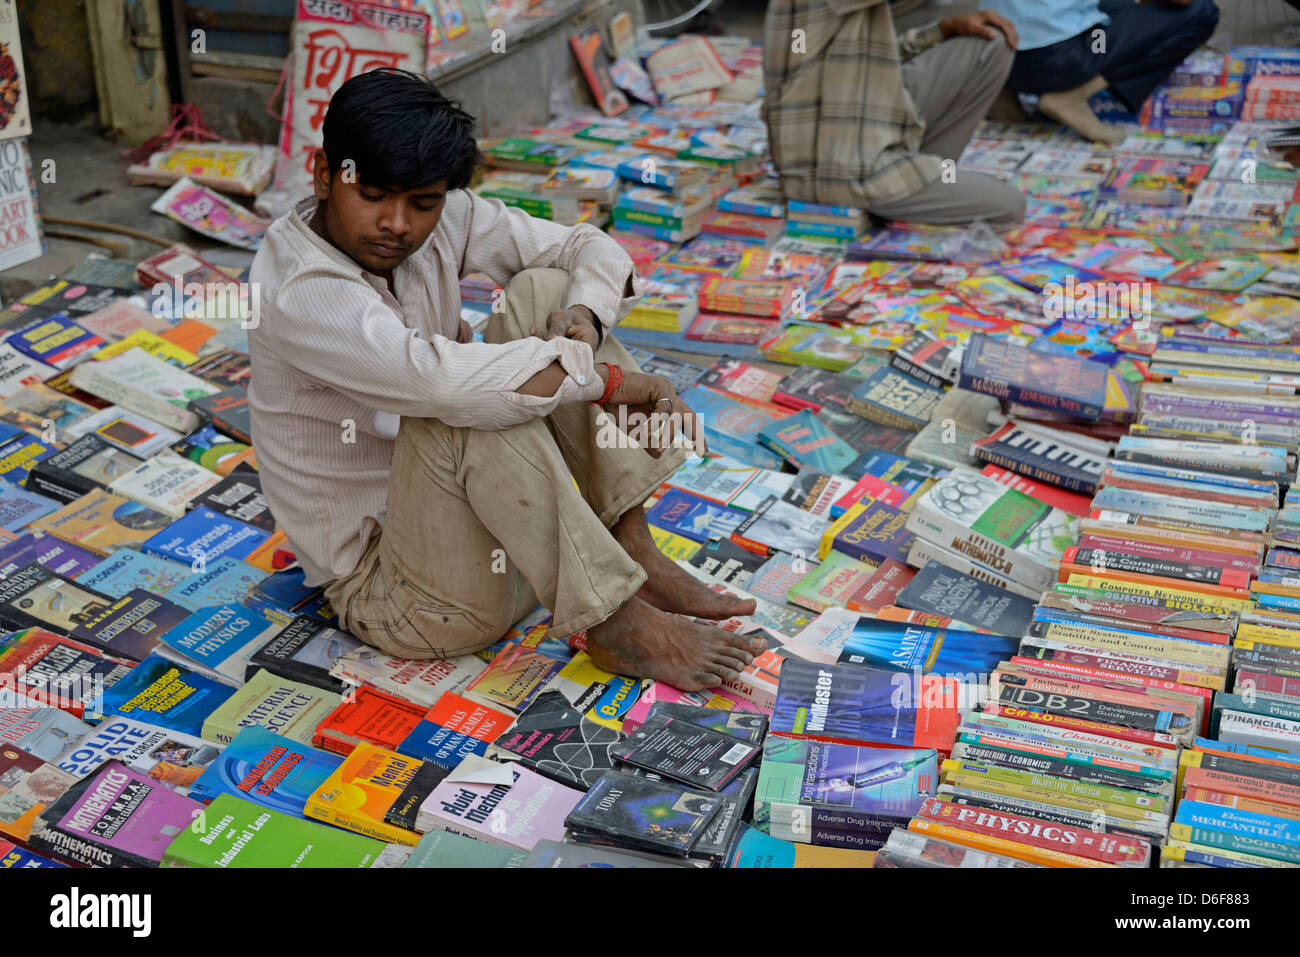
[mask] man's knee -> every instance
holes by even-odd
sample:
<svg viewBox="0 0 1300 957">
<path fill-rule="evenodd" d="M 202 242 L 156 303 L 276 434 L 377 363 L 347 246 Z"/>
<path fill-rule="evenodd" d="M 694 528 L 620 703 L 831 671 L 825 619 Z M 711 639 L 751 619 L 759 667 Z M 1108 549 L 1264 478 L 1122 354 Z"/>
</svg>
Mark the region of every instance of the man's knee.
<svg viewBox="0 0 1300 957">
<path fill-rule="evenodd" d="M 1003 84 L 1012 67 L 1015 56 L 1015 52 L 1002 32 L 994 27 L 994 36 L 988 39 L 980 37 L 967 36 L 957 37 L 945 41 L 944 50 L 948 50 L 948 44 L 960 45 L 969 49 L 973 65 L 974 79 L 988 77 L 995 78 L 999 85 Z"/>
<path fill-rule="evenodd" d="M 533 326 L 543 328 L 550 312 L 563 307 L 570 280 L 569 274 L 563 270 L 550 268 L 525 269 L 514 276 L 506 285 L 500 309 L 493 309 L 486 340 L 490 342 L 503 342 L 526 338 Z"/>
</svg>

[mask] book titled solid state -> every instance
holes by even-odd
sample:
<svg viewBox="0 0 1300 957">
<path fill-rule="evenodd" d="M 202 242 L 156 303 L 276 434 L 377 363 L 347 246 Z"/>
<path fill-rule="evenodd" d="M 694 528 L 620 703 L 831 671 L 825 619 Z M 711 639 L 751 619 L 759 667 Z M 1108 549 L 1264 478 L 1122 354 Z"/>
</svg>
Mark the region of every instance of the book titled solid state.
<svg viewBox="0 0 1300 957">
<path fill-rule="evenodd" d="M 1003 400 L 1065 413 L 1077 418 L 1099 420 L 1104 410 L 1106 392 L 1106 366 L 1086 359 L 1043 352 L 978 334 L 971 337 L 964 352 L 958 384 L 960 388 L 995 396 Z"/>
<path fill-rule="evenodd" d="M 851 744 L 872 744 L 905 748 L 932 748 L 947 752 L 952 746 L 960 716 L 960 696 L 956 680 L 935 675 L 918 676 L 875 670 L 854 665 L 824 665 L 787 657 L 783 665 L 771 721 L 771 733 Z"/>
</svg>

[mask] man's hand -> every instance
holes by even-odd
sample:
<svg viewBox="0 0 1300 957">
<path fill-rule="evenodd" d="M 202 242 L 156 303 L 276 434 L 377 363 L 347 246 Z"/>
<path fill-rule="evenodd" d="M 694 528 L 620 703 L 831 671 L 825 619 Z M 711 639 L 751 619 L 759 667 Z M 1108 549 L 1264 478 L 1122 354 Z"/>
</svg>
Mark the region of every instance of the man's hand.
<svg viewBox="0 0 1300 957">
<path fill-rule="evenodd" d="M 576 305 L 563 310 L 557 310 L 549 314 L 545 330 L 540 330 L 535 326 L 530 327 L 530 335 L 549 340 L 558 337 L 564 337 L 587 343 L 594 352 L 601 341 L 596 325 L 598 321 L 589 308 L 580 305 Z"/>
<path fill-rule="evenodd" d="M 993 10 L 982 10 L 967 14 L 948 18 L 938 24 L 940 31 L 945 38 L 964 35 L 975 36 L 991 39 L 995 38 L 999 29 L 1013 50 L 1018 49 L 1018 34 L 1014 25 L 1008 18 Z"/>
<path fill-rule="evenodd" d="M 664 377 L 628 370 L 604 409 L 620 421 L 620 407 L 626 407 L 625 416 L 620 423 L 626 422 L 628 434 L 657 459 L 665 449 L 672 447 L 674 435 L 680 433 L 692 442 L 697 453 L 707 452 L 703 431 L 697 416 L 677 395 L 671 384 Z M 601 364 L 596 367 L 602 378 L 607 381 L 608 366 Z"/>
</svg>

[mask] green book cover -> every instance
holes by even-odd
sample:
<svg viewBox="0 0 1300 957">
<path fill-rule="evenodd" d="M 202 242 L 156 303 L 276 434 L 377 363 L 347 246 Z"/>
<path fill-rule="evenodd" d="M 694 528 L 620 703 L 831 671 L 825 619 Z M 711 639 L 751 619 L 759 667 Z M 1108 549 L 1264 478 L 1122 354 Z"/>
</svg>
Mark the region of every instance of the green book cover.
<svg viewBox="0 0 1300 957">
<path fill-rule="evenodd" d="M 521 868 L 529 852 L 513 848 L 490 844 L 483 841 L 444 831 L 430 831 L 419 840 L 403 868 Z"/>
<path fill-rule="evenodd" d="M 290 816 L 230 795 L 220 795 L 167 847 L 161 863 L 163 867 L 227 868 L 367 868 L 372 866 L 386 846 L 384 842 L 318 823 Z"/>
<path fill-rule="evenodd" d="M 297 742 L 310 745 L 317 725 L 343 702 L 340 695 L 302 683 L 281 678 L 261 668 L 245 685 L 238 689 L 203 722 L 202 735 L 206 740 L 228 745 L 243 726 L 256 725 Z"/>
<path fill-rule="evenodd" d="M 844 607 L 847 596 L 859 585 L 875 572 L 875 567 L 835 551 L 830 551 L 826 558 L 790 589 L 787 596 L 788 602 L 820 613 L 832 607 Z"/>
</svg>

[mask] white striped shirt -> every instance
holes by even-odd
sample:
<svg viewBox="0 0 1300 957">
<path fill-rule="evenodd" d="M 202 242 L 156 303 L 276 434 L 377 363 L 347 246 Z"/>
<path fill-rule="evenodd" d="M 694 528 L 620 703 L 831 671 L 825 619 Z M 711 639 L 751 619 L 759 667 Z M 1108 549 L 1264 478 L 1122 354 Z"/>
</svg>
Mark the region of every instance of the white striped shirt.
<svg viewBox="0 0 1300 957">
<path fill-rule="evenodd" d="M 455 426 L 497 430 L 548 414 L 561 403 L 598 398 L 603 388 L 589 346 L 576 340 L 531 338 L 500 344 L 456 342 L 460 312 L 459 277 L 481 272 L 504 286 L 515 273 L 528 268 L 554 267 L 572 274 L 566 305 L 587 305 L 608 330 L 632 308 L 641 291 L 629 257 L 617 243 L 592 226 L 562 227 L 462 189 L 448 192 L 439 224 L 424 244 L 394 270 L 394 296 L 382 278 L 368 272 L 309 228 L 316 201 L 310 198 L 271 225 L 254 260 L 249 280 L 258 286 L 259 305 L 248 335 L 253 373 L 248 391 L 253 434 L 264 494 L 304 568 L 308 585 L 324 584 L 351 573 L 383 523 L 390 464 L 400 416 L 433 417 Z M 557 359 L 568 374 L 553 398 L 522 395 L 513 390 Z M 630 279 L 634 296 L 622 296 Z"/>
</svg>

